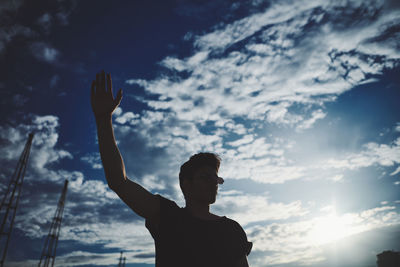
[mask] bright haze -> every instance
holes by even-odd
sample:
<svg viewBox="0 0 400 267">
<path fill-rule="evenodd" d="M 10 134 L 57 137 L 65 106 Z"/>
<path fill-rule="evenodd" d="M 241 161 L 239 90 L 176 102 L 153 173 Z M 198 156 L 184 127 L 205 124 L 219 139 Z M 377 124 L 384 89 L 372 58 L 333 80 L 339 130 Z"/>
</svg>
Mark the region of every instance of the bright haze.
<svg viewBox="0 0 400 267">
<path fill-rule="evenodd" d="M 235 219 L 243 226 L 254 247 L 248 259 L 251 266 L 295 267 L 305 265 L 313 267 L 353 266 L 357 267 L 376 266 L 376 255 L 385 250 L 400 250 L 400 7 L 399 1 L 327 1 L 323 0 L 273 1 L 30 1 L 0 1 L 0 96 L 1 105 L 0 128 L 0 189 L 3 195 L 30 132 L 35 133 L 26 175 L 6 261 L 7 266 L 37 266 L 65 179 L 70 180 L 57 251 L 56 266 L 116 266 L 122 250 L 128 267 L 154 267 L 154 243 L 142 219 L 131 211 L 107 186 L 99 157 L 95 123 L 90 104 L 90 85 L 96 73 L 104 69 L 112 75 L 114 90 L 123 89 L 122 103 L 113 116 L 115 135 L 125 162 L 128 177 L 155 193 L 184 205 L 178 182 L 179 166 L 193 154 L 201 151 L 216 152 L 222 159 L 219 175 L 225 179 L 211 211 Z"/>
</svg>

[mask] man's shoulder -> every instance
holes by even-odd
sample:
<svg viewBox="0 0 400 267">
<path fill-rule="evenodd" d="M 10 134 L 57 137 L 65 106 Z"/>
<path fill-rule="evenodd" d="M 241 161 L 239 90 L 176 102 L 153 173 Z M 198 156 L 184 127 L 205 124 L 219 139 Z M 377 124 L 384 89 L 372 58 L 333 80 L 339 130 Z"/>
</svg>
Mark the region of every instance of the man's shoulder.
<svg viewBox="0 0 400 267">
<path fill-rule="evenodd" d="M 180 209 L 177 204 L 173 201 L 164 197 L 159 194 L 154 195 L 156 196 L 156 197 L 159 201 L 160 207 L 158 221 L 154 221 L 146 220 L 145 225 L 146 227 L 150 232 L 153 238 L 156 240 L 160 237 L 160 229 L 163 228 L 168 227 L 168 225 L 172 225 L 174 220 L 176 220 L 176 218 L 180 216 Z"/>
<path fill-rule="evenodd" d="M 221 220 L 225 218 L 225 216 L 221 216 L 211 213 L 210 214 L 210 219 L 213 220 Z"/>
<path fill-rule="evenodd" d="M 224 226 L 228 232 L 229 232 L 234 235 L 241 236 L 247 236 L 242 226 L 235 220 L 224 216 Z"/>
<path fill-rule="evenodd" d="M 252 246 L 253 244 L 247 240 L 247 235 L 243 228 L 242 227 L 236 220 L 232 219 L 226 217 L 226 223 L 229 224 L 229 229 L 230 234 L 229 238 L 233 244 L 234 243 L 239 244 L 239 251 L 244 251 L 247 256 L 251 252 Z"/>
<path fill-rule="evenodd" d="M 175 208 L 179 208 L 179 207 L 176 203 L 175 201 L 169 199 L 162 196 L 158 194 L 154 195 L 157 197 L 158 197 L 161 206 L 167 206 Z"/>
<path fill-rule="evenodd" d="M 225 216 L 223 216 L 224 219 L 226 223 L 227 223 L 233 226 L 233 227 L 242 229 L 241 225 L 235 220 Z"/>
</svg>

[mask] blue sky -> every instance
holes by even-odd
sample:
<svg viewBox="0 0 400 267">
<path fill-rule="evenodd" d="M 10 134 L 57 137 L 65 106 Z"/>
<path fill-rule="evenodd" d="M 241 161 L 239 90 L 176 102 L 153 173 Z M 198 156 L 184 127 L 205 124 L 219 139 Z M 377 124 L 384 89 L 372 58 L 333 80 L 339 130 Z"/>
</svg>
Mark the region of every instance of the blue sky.
<svg viewBox="0 0 400 267">
<path fill-rule="evenodd" d="M 0 82 L 1 102 L 0 133 L 1 191 L 6 187 L 30 131 L 36 132 L 7 259 L 8 266 L 36 266 L 65 178 L 70 180 L 56 261 L 58 266 L 116 266 L 121 249 L 127 258 L 127 266 L 154 266 L 154 245 L 142 219 L 129 210 L 107 187 L 99 158 L 94 120 L 90 108 L 89 89 L 97 71 L 111 72 L 115 89 L 122 88 L 124 93 L 121 105 L 114 115 L 115 134 L 126 166 L 128 176 L 152 192 L 161 194 L 184 206 L 178 183 L 179 166 L 193 154 L 202 151 L 216 152 L 223 158 L 219 174 L 226 180 L 211 211 L 238 220 L 254 245 L 249 258 L 250 266 L 376 266 L 376 254 L 386 250 L 400 250 L 400 114 L 399 110 L 400 54 L 400 5 L 395 1 L 183 1 L 34 1 L 3 1 L 0 5 Z"/>
</svg>

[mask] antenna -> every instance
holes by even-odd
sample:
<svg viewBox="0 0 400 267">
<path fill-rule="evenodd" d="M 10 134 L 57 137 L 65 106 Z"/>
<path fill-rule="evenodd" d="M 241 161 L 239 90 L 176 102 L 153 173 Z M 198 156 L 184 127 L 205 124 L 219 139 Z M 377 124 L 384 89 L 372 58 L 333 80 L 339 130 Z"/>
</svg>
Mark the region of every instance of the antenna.
<svg viewBox="0 0 400 267">
<path fill-rule="evenodd" d="M 32 141 L 34 134 L 30 133 L 27 141 L 23 151 L 20 157 L 15 170 L 10 181 L 1 203 L 0 208 L 1 225 L 0 230 L 0 241 L 1 255 L 0 266 L 3 267 L 5 259 L 7 252 L 9 242 L 18 205 L 24 178 L 31 147 Z"/>
<path fill-rule="evenodd" d="M 122 266 L 123 262 L 122 263 L 123 259 L 123 253 L 121 250 L 120 254 L 119 263 L 118 262 L 118 267 L 122 267 L 123 265 Z"/>
<path fill-rule="evenodd" d="M 61 196 L 59 200 L 56 212 L 53 218 L 49 232 L 45 242 L 39 264 L 39 267 L 43 266 L 46 267 L 50 266 L 54 266 L 55 259 L 56 255 L 56 251 L 59 235 L 64 208 L 65 201 L 67 190 L 68 184 L 68 180 L 65 181 Z"/>
</svg>

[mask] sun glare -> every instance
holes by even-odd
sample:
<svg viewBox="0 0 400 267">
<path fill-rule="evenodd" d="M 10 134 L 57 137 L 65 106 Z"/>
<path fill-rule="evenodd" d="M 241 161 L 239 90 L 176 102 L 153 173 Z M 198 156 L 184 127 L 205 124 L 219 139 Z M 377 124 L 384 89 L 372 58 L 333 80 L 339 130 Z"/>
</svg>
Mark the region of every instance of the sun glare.
<svg viewBox="0 0 400 267">
<path fill-rule="evenodd" d="M 352 226 L 352 218 L 344 216 L 340 217 L 334 213 L 327 216 L 317 218 L 314 220 L 313 227 L 309 235 L 310 241 L 312 244 L 317 246 L 330 243 L 343 238 L 352 234 L 351 230 Z"/>
</svg>

